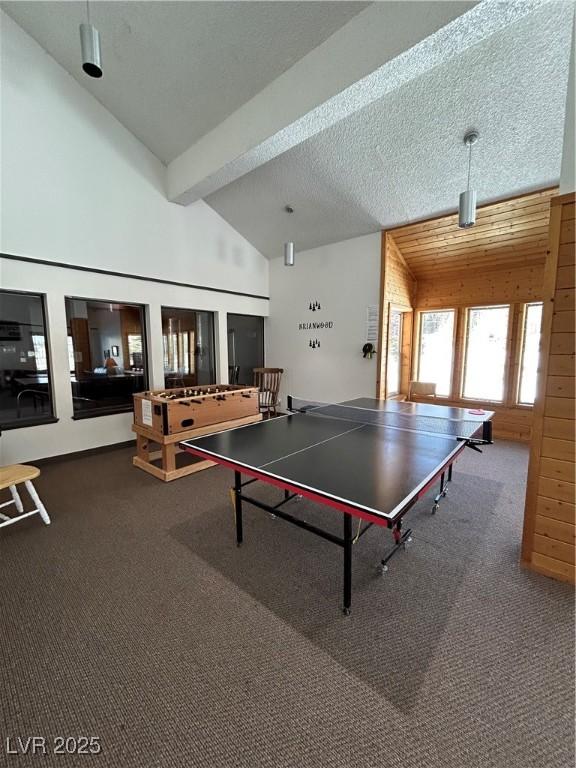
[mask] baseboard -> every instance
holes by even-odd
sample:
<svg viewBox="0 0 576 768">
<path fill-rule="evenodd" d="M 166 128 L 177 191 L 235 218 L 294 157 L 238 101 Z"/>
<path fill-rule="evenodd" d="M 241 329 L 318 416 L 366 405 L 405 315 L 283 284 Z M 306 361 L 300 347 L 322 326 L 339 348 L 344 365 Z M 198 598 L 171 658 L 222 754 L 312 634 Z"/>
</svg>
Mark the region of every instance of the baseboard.
<svg viewBox="0 0 576 768">
<path fill-rule="evenodd" d="M 70 453 L 61 454 L 51 457 L 47 457 L 40 459 L 30 461 L 25 463 L 41 467 L 61 461 L 67 461 L 105 453 L 130 447 L 136 447 L 136 439 L 132 439 L 124 442 L 107 445 Z"/>
</svg>

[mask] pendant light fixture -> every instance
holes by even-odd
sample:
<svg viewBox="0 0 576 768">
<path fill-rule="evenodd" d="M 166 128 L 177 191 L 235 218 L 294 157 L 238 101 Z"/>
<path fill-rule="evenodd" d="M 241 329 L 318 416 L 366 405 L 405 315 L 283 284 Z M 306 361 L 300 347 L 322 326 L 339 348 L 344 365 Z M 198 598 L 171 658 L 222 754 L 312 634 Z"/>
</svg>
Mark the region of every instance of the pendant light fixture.
<svg viewBox="0 0 576 768">
<path fill-rule="evenodd" d="M 290 241 L 284 243 L 284 266 L 294 266 L 294 261 L 295 251 L 294 242 Z M 294 211 L 293 207 L 287 204 L 284 209 L 287 214 L 292 214 Z"/>
<path fill-rule="evenodd" d="M 98 30 L 90 23 L 90 19 L 89 0 L 86 0 L 87 18 L 87 23 L 80 24 L 80 32 L 82 59 L 82 68 L 87 75 L 94 78 L 102 78 L 100 38 Z"/>
<path fill-rule="evenodd" d="M 459 228 L 469 228 L 475 225 L 476 219 L 476 205 L 477 195 L 476 190 L 471 190 L 470 185 L 472 146 L 479 140 L 479 134 L 475 131 L 471 131 L 464 136 L 464 143 L 469 153 L 468 162 L 467 191 L 460 193 L 459 204 Z"/>
</svg>

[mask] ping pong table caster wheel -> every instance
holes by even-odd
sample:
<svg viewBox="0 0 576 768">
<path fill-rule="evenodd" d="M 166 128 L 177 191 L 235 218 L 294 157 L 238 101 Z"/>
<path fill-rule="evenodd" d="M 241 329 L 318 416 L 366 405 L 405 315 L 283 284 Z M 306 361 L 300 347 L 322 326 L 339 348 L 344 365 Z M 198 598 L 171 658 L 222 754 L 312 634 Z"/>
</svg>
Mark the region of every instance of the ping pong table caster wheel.
<svg viewBox="0 0 576 768">
<path fill-rule="evenodd" d="M 408 537 L 403 543 L 403 549 L 406 550 L 412 542 L 412 537 Z"/>
<path fill-rule="evenodd" d="M 439 508 L 439 505 L 435 503 L 432 509 L 431 514 L 435 515 Z"/>
<path fill-rule="evenodd" d="M 346 616 L 350 616 L 351 614 L 351 609 L 348 607 L 343 607 L 342 610 L 343 615 Z"/>
<path fill-rule="evenodd" d="M 274 520 L 276 520 L 277 519 L 277 515 L 276 515 L 272 513 L 268 513 L 270 514 L 270 518 Z"/>
<path fill-rule="evenodd" d="M 377 571 L 380 576 L 383 576 L 388 570 L 388 565 L 384 564 L 381 564 L 377 566 Z"/>
</svg>

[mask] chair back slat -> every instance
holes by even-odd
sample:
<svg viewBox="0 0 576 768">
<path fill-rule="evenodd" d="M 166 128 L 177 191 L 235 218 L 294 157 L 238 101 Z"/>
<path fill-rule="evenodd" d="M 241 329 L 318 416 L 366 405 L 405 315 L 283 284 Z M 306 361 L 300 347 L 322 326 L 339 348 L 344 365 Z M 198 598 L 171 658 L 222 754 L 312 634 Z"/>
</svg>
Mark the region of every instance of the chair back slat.
<svg viewBox="0 0 576 768">
<path fill-rule="evenodd" d="M 254 386 L 259 388 L 259 407 L 261 412 L 265 412 L 269 415 L 276 414 L 276 409 L 278 405 L 280 385 L 283 369 L 279 368 L 256 368 L 253 370 L 254 376 Z"/>
</svg>

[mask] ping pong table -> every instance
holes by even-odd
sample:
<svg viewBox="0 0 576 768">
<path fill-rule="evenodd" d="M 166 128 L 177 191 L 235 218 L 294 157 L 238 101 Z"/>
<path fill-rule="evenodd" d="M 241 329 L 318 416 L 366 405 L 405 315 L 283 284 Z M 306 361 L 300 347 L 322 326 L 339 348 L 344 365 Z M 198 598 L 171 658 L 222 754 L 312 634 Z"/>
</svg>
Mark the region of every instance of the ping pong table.
<svg viewBox="0 0 576 768">
<path fill-rule="evenodd" d="M 341 403 L 322 403 L 289 397 L 287 415 L 211 435 L 185 441 L 180 444 L 189 453 L 233 469 L 235 480 L 231 493 L 234 502 L 237 546 L 243 542 L 243 501 L 327 540 L 343 548 L 343 613 L 350 614 L 352 590 L 352 547 L 374 524 L 392 530 L 393 543 L 378 567 L 384 572 L 391 557 L 410 540 L 412 530 L 402 528 L 403 517 L 436 482 L 440 481 L 432 512 L 436 512 L 451 480 L 453 464 L 467 446 L 481 452 L 479 446 L 492 443 L 491 419 L 494 413 L 431 404 L 359 398 Z M 343 537 L 338 536 L 286 511 L 284 505 L 296 497 L 304 497 L 343 513 Z M 259 480 L 284 490 L 284 495 L 277 504 L 271 505 L 246 494 L 245 487 Z M 357 532 L 353 532 L 352 517 L 358 518 Z"/>
</svg>

